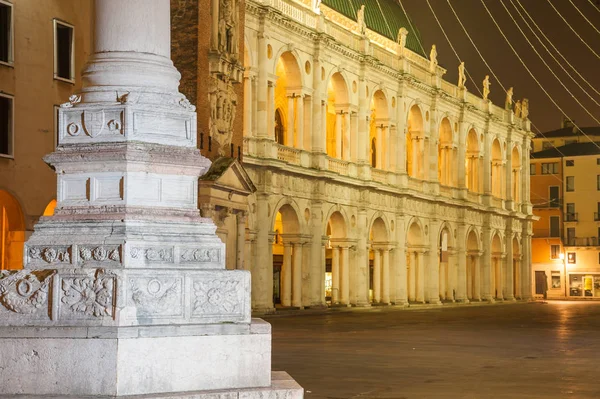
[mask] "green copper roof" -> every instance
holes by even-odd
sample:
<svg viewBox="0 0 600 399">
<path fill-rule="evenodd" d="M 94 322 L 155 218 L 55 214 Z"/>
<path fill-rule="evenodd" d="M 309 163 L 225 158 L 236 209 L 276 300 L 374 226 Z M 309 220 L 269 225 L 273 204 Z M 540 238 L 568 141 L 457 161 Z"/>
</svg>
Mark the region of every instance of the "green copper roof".
<svg viewBox="0 0 600 399">
<path fill-rule="evenodd" d="M 418 42 L 421 40 L 420 34 L 414 25 L 414 22 L 403 12 L 398 0 L 323 0 L 322 3 L 329 7 L 354 20 L 357 20 L 357 12 L 364 3 L 365 7 L 365 22 L 368 28 L 396 42 L 399 29 L 403 27 L 409 31 L 407 39 L 406 47 L 422 56 L 426 56 Z M 414 31 L 411 26 L 415 28 Z"/>
</svg>

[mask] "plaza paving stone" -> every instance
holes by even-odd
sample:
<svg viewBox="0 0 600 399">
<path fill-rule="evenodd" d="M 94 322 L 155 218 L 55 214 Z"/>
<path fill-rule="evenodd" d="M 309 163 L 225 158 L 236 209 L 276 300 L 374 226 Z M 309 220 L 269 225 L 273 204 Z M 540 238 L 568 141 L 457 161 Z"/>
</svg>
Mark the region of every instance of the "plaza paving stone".
<svg viewBox="0 0 600 399">
<path fill-rule="evenodd" d="M 600 398 L 600 302 L 570 302 L 551 301 L 544 302 L 415 310 L 388 308 L 264 318 L 273 325 L 273 370 L 286 370 L 306 389 L 305 397 L 311 399 L 381 398 L 392 399 L 437 398 Z"/>
</svg>

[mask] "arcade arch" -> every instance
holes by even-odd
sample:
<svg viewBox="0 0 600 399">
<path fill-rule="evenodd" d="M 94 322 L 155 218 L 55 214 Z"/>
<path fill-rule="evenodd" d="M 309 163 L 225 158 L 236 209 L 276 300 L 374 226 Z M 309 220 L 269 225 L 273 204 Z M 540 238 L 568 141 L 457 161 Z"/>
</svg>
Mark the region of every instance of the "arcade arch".
<svg viewBox="0 0 600 399">
<path fill-rule="evenodd" d="M 386 96 L 382 90 L 378 90 L 373 93 L 371 101 L 371 110 L 369 128 L 369 141 L 371 145 L 370 157 L 372 161 L 372 166 L 378 169 L 390 170 L 390 146 L 391 142 L 390 137 L 390 122 L 388 110 L 388 102 Z"/>
<path fill-rule="evenodd" d="M 477 235 L 475 231 L 471 230 L 468 234 L 466 244 L 467 253 L 466 266 L 467 288 L 467 298 L 472 301 L 481 301 L 481 283 L 482 275 L 480 265 L 481 252 Z"/>
<path fill-rule="evenodd" d="M 351 125 L 349 105 L 348 87 L 344 78 L 341 73 L 337 72 L 330 77 L 327 89 L 326 122 L 326 148 L 327 154 L 331 157 L 351 161 Z"/>
<path fill-rule="evenodd" d="M 347 225 L 344 217 L 340 211 L 335 211 L 330 215 L 327 225 L 328 244 L 326 250 L 326 276 L 325 274 L 326 299 L 332 304 L 339 304 L 348 305 L 350 300 L 349 298 L 350 284 L 350 270 L 349 247 L 347 232 Z"/>
<path fill-rule="evenodd" d="M 276 213 L 273 229 L 273 293 L 274 303 L 287 307 L 291 306 L 298 307 L 302 307 L 302 283 L 301 279 L 302 275 L 302 245 L 300 240 L 301 232 L 298 214 L 291 204 L 283 204 Z"/>
<path fill-rule="evenodd" d="M 458 270 L 453 254 L 454 250 L 453 238 L 451 229 L 449 225 L 443 225 L 439 234 L 439 255 L 438 259 L 439 263 L 439 295 L 441 300 L 450 300 L 454 302 L 456 298 Z"/>
<path fill-rule="evenodd" d="M 386 225 L 382 217 L 377 217 L 373 222 L 370 232 L 370 242 L 369 265 L 370 273 L 369 285 L 371 300 L 374 303 L 390 304 L 390 249 L 389 237 Z"/>
<path fill-rule="evenodd" d="M 25 221 L 22 209 L 17 199 L 8 192 L 4 190 L 0 190 L 0 270 L 9 269 L 22 269 L 23 249 L 25 238 Z"/>
<path fill-rule="evenodd" d="M 425 150 L 423 118 L 421 110 L 417 104 L 413 104 L 409 111 L 406 136 L 406 169 L 409 176 L 414 178 L 423 179 L 425 178 L 424 167 L 424 156 Z"/>
<path fill-rule="evenodd" d="M 491 271 L 490 275 L 491 281 L 491 289 L 493 297 L 499 299 L 503 299 L 503 279 L 504 273 L 502 265 L 502 259 L 503 255 L 501 238 L 497 232 L 493 236 L 491 246 L 492 250 L 491 267 Z"/>
<path fill-rule="evenodd" d="M 303 148 L 304 136 L 304 97 L 302 93 L 302 85 L 301 72 L 296 58 L 292 52 L 286 51 L 281 54 L 276 64 L 275 73 L 277 77 L 274 93 L 274 112 L 273 116 L 274 130 L 274 138 L 279 142 L 275 133 L 277 127 L 277 123 L 280 122 L 284 132 L 284 137 L 283 144 L 290 147 Z M 279 117 L 280 121 L 276 121 L 277 115 L 277 111 L 280 112 Z"/>
<path fill-rule="evenodd" d="M 455 163 L 456 155 L 456 149 L 454 145 L 452 128 L 449 119 L 446 117 L 441 121 L 439 129 L 438 160 L 438 179 L 441 184 L 447 186 L 456 186 L 456 167 Z"/>
<path fill-rule="evenodd" d="M 407 288 L 408 300 L 414 302 L 425 302 L 424 290 L 425 268 L 424 258 L 425 246 L 423 232 L 419 222 L 414 218 L 411 222 L 407 231 L 406 240 Z"/>
</svg>

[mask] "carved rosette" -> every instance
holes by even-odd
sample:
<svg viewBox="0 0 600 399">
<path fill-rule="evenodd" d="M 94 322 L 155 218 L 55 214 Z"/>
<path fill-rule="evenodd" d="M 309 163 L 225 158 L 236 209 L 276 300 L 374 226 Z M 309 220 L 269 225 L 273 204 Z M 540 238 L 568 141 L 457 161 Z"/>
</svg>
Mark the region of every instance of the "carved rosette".
<svg viewBox="0 0 600 399">
<path fill-rule="evenodd" d="M 43 263 L 50 264 L 71 263 L 71 247 L 67 246 L 34 246 L 27 249 L 29 263 Z"/>
<path fill-rule="evenodd" d="M 197 281 L 193 283 L 195 299 L 193 306 L 193 312 L 195 316 L 226 315 L 236 314 L 241 312 L 242 303 L 238 295 L 238 289 L 240 285 L 240 281 L 234 280 L 224 280 L 216 279 L 209 281 Z"/>
<path fill-rule="evenodd" d="M 182 251 L 180 259 L 182 263 L 188 262 L 207 263 L 218 263 L 220 260 L 221 249 L 217 248 L 202 248 L 200 249 L 186 249 Z"/>
<path fill-rule="evenodd" d="M 130 255 L 132 259 L 139 260 L 143 260 L 147 263 L 152 263 L 156 262 L 163 263 L 174 263 L 174 252 L 172 247 L 168 247 L 158 248 L 153 247 L 147 248 L 133 247 L 130 251 Z"/>
<path fill-rule="evenodd" d="M 0 305 L 12 312 L 19 314 L 32 314 L 43 308 L 48 309 L 48 293 L 51 281 L 57 270 L 44 270 L 34 271 L 22 270 L 20 271 L 6 271 L 0 272 Z"/>
<path fill-rule="evenodd" d="M 134 277 L 129 279 L 130 292 L 129 296 L 128 305 L 136 308 L 136 317 L 172 317 L 183 316 L 183 311 L 182 292 L 183 282 L 182 278 L 174 277 L 159 277 L 155 278 L 147 277 Z"/>
<path fill-rule="evenodd" d="M 61 286 L 61 313 L 63 316 L 67 315 L 78 318 L 83 317 L 112 317 L 114 313 L 115 281 L 115 277 L 111 275 L 107 275 L 100 270 L 93 276 L 89 276 L 63 278 Z"/>
<path fill-rule="evenodd" d="M 81 263 L 92 262 L 117 263 L 121 263 L 120 246 L 79 246 L 78 250 L 79 254 L 79 259 Z"/>
</svg>

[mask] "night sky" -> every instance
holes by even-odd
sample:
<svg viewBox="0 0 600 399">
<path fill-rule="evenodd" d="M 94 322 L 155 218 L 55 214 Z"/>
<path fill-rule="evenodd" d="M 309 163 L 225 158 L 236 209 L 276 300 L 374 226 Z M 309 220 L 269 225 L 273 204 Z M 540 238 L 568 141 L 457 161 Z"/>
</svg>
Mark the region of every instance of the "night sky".
<svg viewBox="0 0 600 399">
<path fill-rule="evenodd" d="M 530 99 L 530 118 L 535 126 L 544 132 L 560 128 L 562 115 L 522 65 L 490 18 L 480 0 L 449 0 L 473 40 L 492 69 L 506 88 L 514 86 L 514 101 L 526 97 Z M 569 77 L 551 57 L 531 32 L 509 0 L 485 0 L 487 6 L 507 37 L 527 66 L 554 100 L 577 125 L 582 127 L 599 125 L 566 91 L 534 52 L 503 7 L 501 1 L 505 4 L 523 31 L 554 72 L 574 95 L 596 119 L 600 120 L 600 108 Z M 561 53 L 596 90 L 600 93 L 600 59 L 585 46 L 551 7 L 547 0 L 519 0 L 534 20 Z M 500 85 L 487 68 L 466 36 L 446 0 L 429 0 L 441 24 L 479 89 L 486 74 L 490 74 L 491 86 L 490 98 L 495 105 L 503 106 L 506 96 Z M 428 55 L 432 44 L 436 44 L 439 64 L 447 70 L 444 79 L 456 84 L 458 60 L 451 49 L 425 0 L 402 0 L 404 7 L 421 34 L 426 53 Z M 569 0 L 552 0 L 553 5 L 596 53 L 600 55 L 600 35 L 577 11 Z M 600 31 L 600 12 L 587 0 L 571 0 L 596 27 Z M 585 83 L 578 80 L 581 86 L 600 104 L 600 96 Z M 480 95 L 472 81 L 468 78 L 467 87 L 470 92 Z M 553 53 L 574 78 L 579 79 L 566 63 L 557 55 Z M 526 19 L 527 17 L 515 0 L 511 0 Z M 527 20 L 540 38 L 544 40 L 531 21 Z M 549 50 L 553 51 L 552 47 L 544 41 Z"/>
</svg>

